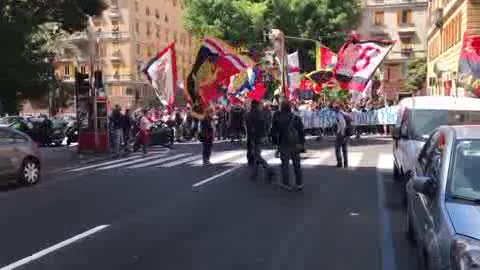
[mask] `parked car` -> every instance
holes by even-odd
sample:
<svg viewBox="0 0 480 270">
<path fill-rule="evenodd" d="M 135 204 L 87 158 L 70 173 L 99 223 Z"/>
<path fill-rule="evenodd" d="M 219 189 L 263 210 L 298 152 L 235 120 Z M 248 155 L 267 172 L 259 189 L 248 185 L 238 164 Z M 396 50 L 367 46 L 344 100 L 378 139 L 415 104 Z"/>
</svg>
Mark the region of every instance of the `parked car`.
<svg viewBox="0 0 480 270">
<path fill-rule="evenodd" d="M 4 127 L 0 127 L 0 180 L 17 180 L 26 185 L 32 185 L 37 183 L 40 179 L 41 157 L 39 149 L 34 141 L 27 135 L 12 128 Z"/>
<path fill-rule="evenodd" d="M 408 179 L 408 175 L 414 171 L 415 167 L 415 161 L 422 147 L 432 131 L 436 128 L 442 125 L 475 124 L 480 124 L 480 99 L 475 98 L 440 96 L 423 96 L 417 97 L 405 98 L 400 102 L 397 123 L 392 133 L 394 141 L 393 151 L 394 159 L 394 178 L 400 181 L 404 181 Z"/>
<path fill-rule="evenodd" d="M 440 269 L 444 270 L 479 269 L 480 263 L 480 180 L 479 176 L 480 160 L 480 126 L 442 126 L 434 131 L 423 147 L 415 165 L 415 172 L 406 185 L 407 193 L 407 234 L 412 241 L 417 244 L 422 265 L 420 269 Z"/>
<path fill-rule="evenodd" d="M 13 123 L 20 120 L 23 120 L 23 117 L 19 116 L 5 116 L 7 117 L 0 118 L 0 127 L 5 127 L 9 126 Z"/>
<path fill-rule="evenodd" d="M 151 139 L 150 141 L 151 145 L 158 145 L 171 146 L 174 142 L 174 131 L 167 123 L 162 121 L 158 121 L 152 125 L 150 129 L 151 135 Z"/>
</svg>

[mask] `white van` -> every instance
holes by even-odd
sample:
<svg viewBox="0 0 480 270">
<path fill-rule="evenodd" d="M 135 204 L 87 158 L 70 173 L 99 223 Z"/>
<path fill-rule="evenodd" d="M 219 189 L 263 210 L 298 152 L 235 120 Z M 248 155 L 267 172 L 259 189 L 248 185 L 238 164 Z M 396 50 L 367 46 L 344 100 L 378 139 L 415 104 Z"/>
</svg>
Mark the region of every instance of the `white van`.
<svg viewBox="0 0 480 270">
<path fill-rule="evenodd" d="M 417 157 L 421 149 L 433 130 L 441 125 L 474 124 L 480 124 L 480 99 L 474 98 L 443 96 L 421 96 L 402 99 L 398 107 L 398 113 L 397 122 L 392 134 L 394 141 L 393 149 L 394 161 L 394 178 L 397 180 L 404 180 L 408 179 L 407 175 L 414 171 Z"/>
</svg>

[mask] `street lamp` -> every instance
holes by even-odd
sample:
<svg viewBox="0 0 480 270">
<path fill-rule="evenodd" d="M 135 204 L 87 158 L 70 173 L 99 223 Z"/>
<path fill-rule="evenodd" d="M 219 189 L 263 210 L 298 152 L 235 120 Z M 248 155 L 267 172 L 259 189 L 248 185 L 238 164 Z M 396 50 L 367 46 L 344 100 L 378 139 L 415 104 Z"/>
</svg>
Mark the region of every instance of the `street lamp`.
<svg viewBox="0 0 480 270">
<path fill-rule="evenodd" d="M 55 80 L 55 73 L 54 69 L 55 53 L 51 52 L 47 52 L 46 56 L 44 61 L 49 65 L 48 68 L 48 83 L 49 81 L 48 88 L 48 104 L 49 102 L 48 108 L 48 112 L 50 118 L 52 115 L 52 105 L 53 101 L 52 96 L 52 85 Z"/>
</svg>

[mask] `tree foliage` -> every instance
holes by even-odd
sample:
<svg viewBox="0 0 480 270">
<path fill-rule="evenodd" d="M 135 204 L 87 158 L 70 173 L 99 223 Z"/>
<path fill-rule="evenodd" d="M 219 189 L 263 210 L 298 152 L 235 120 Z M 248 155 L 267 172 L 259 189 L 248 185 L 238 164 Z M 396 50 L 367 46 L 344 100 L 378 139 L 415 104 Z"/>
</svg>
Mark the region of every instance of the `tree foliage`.
<svg viewBox="0 0 480 270">
<path fill-rule="evenodd" d="M 360 12 L 359 1 L 355 0 L 332 1 L 328 0 L 185 0 L 186 8 L 184 18 L 184 23 L 187 29 L 200 37 L 206 34 L 213 35 L 234 44 L 241 44 L 248 47 L 254 47 L 263 42 L 263 32 L 275 28 L 281 29 L 286 35 L 291 36 L 309 38 L 319 40 L 325 45 L 337 50 L 345 38 L 347 31 L 355 28 Z M 298 41 L 288 39 L 286 44 L 289 51 L 298 49 L 303 70 L 310 71 L 314 69 L 314 49 L 316 45 L 312 42 Z"/>
<path fill-rule="evenodd" d="M 425 57 L 420 59 L 416 59 L 408 63 L 407 70 L 407 78 L 404 82 L 401 88 L 402 92 L 408 92 L 415 93 L 424 89 L 426 84 L 427 72 L 427 63 Z"/>
<path fill-rule="evenodd" d="M 72 32 L 84 29 L 87 25 L 89 15 L 99 15 L 107 7 L 102 0 L 0 0 L 0 32 L 5 39 L 0 50 L 0 79 L 1 87 L 0 100 L 3 110 L 10 113 L 17 112 L 19 103 L 23 98 L 38 97 L 43 96 L 47 90 L 49 81 L 52 77 L 50 64 L 46 60 L 49 54 L 48 45 L 63 31 Z"/>
</svg>

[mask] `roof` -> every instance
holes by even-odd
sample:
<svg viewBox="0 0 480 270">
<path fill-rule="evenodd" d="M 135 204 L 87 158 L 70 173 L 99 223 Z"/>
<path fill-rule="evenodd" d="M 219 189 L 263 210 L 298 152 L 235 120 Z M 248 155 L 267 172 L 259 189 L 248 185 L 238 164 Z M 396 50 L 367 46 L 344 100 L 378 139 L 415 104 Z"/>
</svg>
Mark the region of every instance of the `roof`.
<svg viewBox="0 0 480 270">
<path fill-rule="evenodd" d="M 480 125 L 460 125 L 456 126 L 450 126 L 451 129 L 453 129 L 456 135 L 456 139 L 462 140 L 463 139 L 480 139 Z"/>
<path fill-rule="evenodd" d="M 480 111 L 480 99 L 476 98 L 463 97 L 441 96 L 419 96 L 417 97 L 411 97 L 402 99 L 399 105 L 402 107 L 413 108 L 417 109 L 440 110 L 461 110 L 476 111 Z"/>
</svg>

